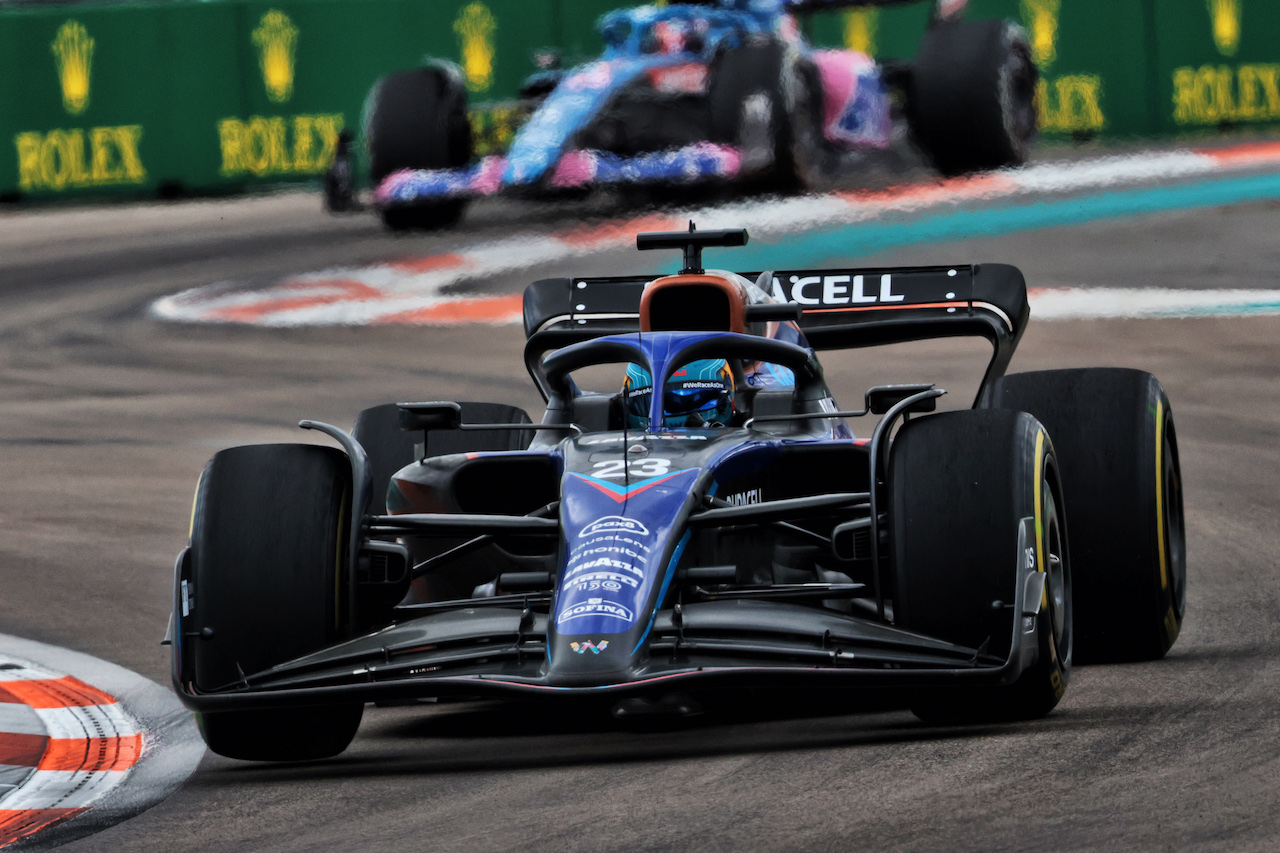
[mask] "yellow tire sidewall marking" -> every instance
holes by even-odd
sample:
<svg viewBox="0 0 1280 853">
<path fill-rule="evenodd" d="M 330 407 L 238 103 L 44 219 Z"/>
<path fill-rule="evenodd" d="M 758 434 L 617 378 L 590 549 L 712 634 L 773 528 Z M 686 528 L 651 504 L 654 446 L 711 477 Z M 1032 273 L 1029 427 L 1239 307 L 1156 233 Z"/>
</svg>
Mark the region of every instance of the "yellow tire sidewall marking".
<svg viewBox="0 0 1280 853">
<path fill-rule="evenodd" d="M 1045 432 L 1039 431 L 1036 438 L 1035 457 L 1034 492 L 1034 510 L 1036 541 L 1036 557 L 1037 571 L 1042 573 L 1046 572 L 1043 548 L 1044 543 L 1042 495 L 1043 481 L 1043 460 Z M 1042 597 L 1042 606 L 1047 606 L 1047 587 Z"/>
</svg>

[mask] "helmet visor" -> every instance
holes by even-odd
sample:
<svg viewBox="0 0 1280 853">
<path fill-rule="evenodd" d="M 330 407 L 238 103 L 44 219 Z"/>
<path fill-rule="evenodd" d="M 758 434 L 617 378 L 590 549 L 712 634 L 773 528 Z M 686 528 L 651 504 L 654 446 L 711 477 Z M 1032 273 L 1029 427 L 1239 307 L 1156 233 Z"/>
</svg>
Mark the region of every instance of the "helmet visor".
<svg viewBox="0 0 1280 853">
<path fill-rule="evenodd" d="M 724 387 L 712 388 L 668 388 L 664 392 L 663 399 L 664 413 L 669 416 L 679 416 L 715 410 L 719 408 L 726 394 Z"/>
</svg>

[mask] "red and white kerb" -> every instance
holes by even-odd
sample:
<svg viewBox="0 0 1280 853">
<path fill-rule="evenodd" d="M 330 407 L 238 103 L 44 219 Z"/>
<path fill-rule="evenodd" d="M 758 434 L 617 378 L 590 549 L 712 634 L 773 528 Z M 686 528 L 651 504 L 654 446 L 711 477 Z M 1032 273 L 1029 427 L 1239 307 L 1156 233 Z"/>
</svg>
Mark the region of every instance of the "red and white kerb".
<svg viewBox="0 0 1280 853">
<path fill-rule="evenodd" d="M 105 794 L 121 783 L 145 749 L 143 735 L 115 698 L 71 676 L 59 675 L 0 658 L 0 848 L 84 811 Z"/>
</svg>

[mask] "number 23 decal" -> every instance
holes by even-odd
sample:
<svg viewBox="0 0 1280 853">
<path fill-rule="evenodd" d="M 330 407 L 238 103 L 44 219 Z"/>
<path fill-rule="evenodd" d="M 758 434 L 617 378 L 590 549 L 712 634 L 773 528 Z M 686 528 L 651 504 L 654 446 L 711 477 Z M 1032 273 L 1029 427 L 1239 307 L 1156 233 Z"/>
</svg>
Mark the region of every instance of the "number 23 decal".
<svg viewBox="0 0 1280 853">
<path fill-rule="evenodd" d="M 658 458 L 646 458 L 626 460 L 620 459 L 599 461 L 595 463 L 592 476 L 598 478 L 621 478 L 628 476 L 643 478 L 647 478 L 664 475 L 669 472 L 671 463 L 670 459 Z"/>
</svg>

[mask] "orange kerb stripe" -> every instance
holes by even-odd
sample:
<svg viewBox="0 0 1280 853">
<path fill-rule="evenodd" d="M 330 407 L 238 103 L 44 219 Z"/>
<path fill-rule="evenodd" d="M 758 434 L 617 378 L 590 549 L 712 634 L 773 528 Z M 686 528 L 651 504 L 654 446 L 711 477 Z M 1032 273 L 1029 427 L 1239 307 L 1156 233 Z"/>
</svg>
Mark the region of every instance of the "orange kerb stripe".
<svg viewBox="0 0 1280 853">
<path fill-rule="evenodd" d="M 411 324 L 455 324 L 481 322 L 504 322 L 519 316 L 522 309 L 522 296 L 513 294 L 493 297 L 460 299 L 431 306 L 388 315 L 381 317 L 370 325 Z"/>
<path fill-rule="evenodd" d="M 48 738 L 42 734 L 24 734 L 0 732 L 0 765 L 27 767 L 36 767 L 46 749 Z"/>
<path fill-rule="evenodd" d="M 350 280 L 332 280 L 333 281 L 298 282 L 278 288 L 300 290 L 328 288 L 337 288 L 340 292 L 309 296 L 269 299 L 260 302 L 210 311 L 208 315 L 211 319 L 218 319 L 238 321 L 251 321 L 275 312 L 307 308 L 347 301 L 384 298 L 385 293 L 364 283 Z"/>
<path fill-rule="evenodd" d="M 57 679 L 49 679 L 5 682 L 5 689 L 21 702 L 34 708 L 41 709 L 115 704 L 115 698 L 71 676 L 67 676 Z"/>
<path fill-rule="evenodd" d="M 391 262 L 390 266 L 398 270 L 413 273 L 421 273 L 446 268 L 461 266 L 468 262 L 464 256 L 454 253 L 445 253 L 445 254 L 416 258 L 405 258 Z"/>
<path fill-rule="evenodd" d="M 142 751 L 142 735 L 136 734 L 131 736 L 107 738 L 51 739 L 37 767 L 38 770 L 75 771 L 96 771 L 127 770 L 137 763 Z"/>
<path fill-rule="evenodd" d="M 1016 181 L 1002 176 L 984 176 L 971 178 L 956 178 L 933 182 L 905 185 L 881 191 L 851 191 L 836 193 L 838 197 L 853 203 L 880 203 L 910 201 L 924 202 L 945 199 L 985 195 L 991 193 L 1017 189 Z"/>
<path fill-rule="evenodd" d="M 1215 149 L 1207 148 L 1194 150 L 1198 154 L 1207 156 L 1219 162 L 1236 164 L 1252 162 L 1267 162 L 1280 160 L 1280 143 L 1274 142 L 1267 142 L 1235 146 L 1224 149 Z"/>
<path fill-rule="evenodd" d="M 604 243 L 633 241 L 636 233 L 643 231 L 662 231 L 678 229 L 681 224 L 680 220 L 671 216 L 655 214 L 631 220 L 601 223 L 597 225 L 580 227 L 553 235 L 563 243 L 578 248 L 587 248 Z"/>
<path fill-rule="evenodd" d="M 63 809 L 0 810 L 0 847 L 4 846 L 34 833 L 52 824 L 85 811 L 80 808 L 65 808 Z"/>
</svg>

